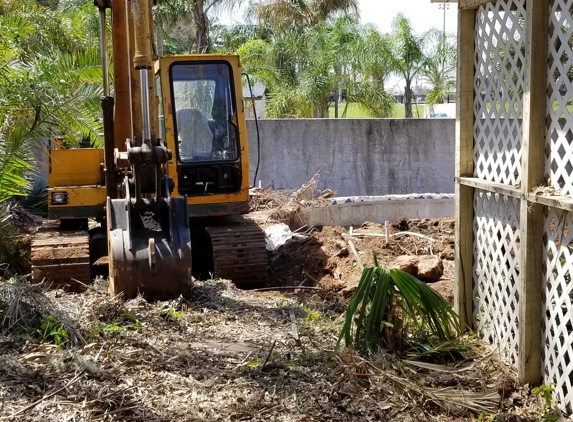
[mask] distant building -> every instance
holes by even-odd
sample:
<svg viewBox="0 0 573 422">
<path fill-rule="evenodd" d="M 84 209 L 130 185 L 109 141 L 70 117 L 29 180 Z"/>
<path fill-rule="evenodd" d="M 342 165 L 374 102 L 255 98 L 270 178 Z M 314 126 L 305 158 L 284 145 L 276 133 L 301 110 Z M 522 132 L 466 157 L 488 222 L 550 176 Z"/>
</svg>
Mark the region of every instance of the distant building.
<svg viewBox="0 0 573 422">
<path fill-rule="evenodd" d="M 245 112 L 245 117 L 248 119 L 255 119 L 255 110 L 256 112 L 256 117 L 259 119 L 264 118 L 265 112 L 266 100 L 265 96 L 266 92 L 266 88 L 263 84 L 259 82 L 255 82 L 250 89 L 248 85 L 243 86 L 243 92 Z M 254 109 L 253 106 L 253 100 L 254 102 Z"/>
</svg>

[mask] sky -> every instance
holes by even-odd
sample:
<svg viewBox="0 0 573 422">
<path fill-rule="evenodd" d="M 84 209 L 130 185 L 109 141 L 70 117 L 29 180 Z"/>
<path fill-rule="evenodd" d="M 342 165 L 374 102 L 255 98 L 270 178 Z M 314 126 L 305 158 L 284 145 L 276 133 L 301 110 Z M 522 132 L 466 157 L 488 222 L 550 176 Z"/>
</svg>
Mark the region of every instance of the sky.
<svg viewBox="0 0 573 422">
<path fill-rule="evenodd" d="M 443 29 L 444 21 L 444 10 L 439 8 L 444 5 L 440 3 L 433 3 L 429 0 L 403 0 L 399 1 L 391 0 L 359 0 L 359 8 L 362 23 L 373 23 L 377 25 L 379 30 L 384 33 L 390 32 L 392 20 L 400 11 L 409 19 L 415 32 L 420 34 L 434 27 L 438 29 Z M 445 11 L 445 28 L 447 33 L 455 33 L 457 30 L 457 3 L 452 3 Z"/>
<path fill-rule="evenodd" d="M 439 8 L 441 3 L 431 3 L 431 0 L 358 0 L 361 19 L 361 24 L 374 23 L 382 33 L 391 32 L 391 24 L 393 19 L 399 12 L 403 12 L 405 16 L 409 18 L 416 33 L 420 34 L 433 27 L 439 29 L 443 29 L 444 21 L 444 10 Z M 453 3 L 445 10 L 445 28 L 447 33 L 455 33 L 457 30 L 457 3 Z M 241 12 L 235 13 L 232 18 L 227 13 L 219 17 L 222 24 L 229 24 L 235 21 L 240 21 L 237 17 Z"/>
</svg>

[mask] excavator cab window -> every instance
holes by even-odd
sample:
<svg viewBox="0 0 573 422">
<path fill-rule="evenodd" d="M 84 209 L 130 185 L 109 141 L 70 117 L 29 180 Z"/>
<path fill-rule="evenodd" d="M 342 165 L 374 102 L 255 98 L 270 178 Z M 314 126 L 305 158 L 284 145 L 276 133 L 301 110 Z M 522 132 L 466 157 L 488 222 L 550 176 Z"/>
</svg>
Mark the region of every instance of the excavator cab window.
<svg viewBox="0 0 573 422">
<path fill-rule="evenodd" d="M 234 161 L 238 159 L 238 147 L 237 130 L 232 120 L 234 116 L 234 98 L 231 80 L 231 69 L 227 63 L 184 63 L 172 64 L 171 71 L 175 112 L 175 123 L 178 154 L 179 161 L 183 163 L 189 163 L 201 161 Z"/>
<path fill-rule="evenodd" d="M 177 157 L 179 163 L 177 167 L 179 193 L 194 196 L 236 192 L 240 190 L 242 176 L 240 159 L 238 130 L 235 123 L 236 119 L 235 100 L 232 70 L 226 61 L 202 62 L 177 62 L 171 65 L 170 71 L 174 109 L 174 121 Z"/>
</svg>

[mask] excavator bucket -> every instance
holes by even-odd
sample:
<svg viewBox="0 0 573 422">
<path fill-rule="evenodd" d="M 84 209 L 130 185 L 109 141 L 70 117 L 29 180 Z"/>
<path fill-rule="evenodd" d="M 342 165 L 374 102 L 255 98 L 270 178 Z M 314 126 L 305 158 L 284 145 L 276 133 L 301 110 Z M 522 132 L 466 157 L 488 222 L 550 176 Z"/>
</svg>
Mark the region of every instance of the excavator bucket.
<svg viewBox="0 0 573 422">
<path fill-rule="evenodd" d="M 166 205 L 158 210 L 131 212 L 133 206 L 128 198 L 114 200 L 107 198 L 107 217 L 108 225 L 110 282 L 109 291 L 112 295 L 123 293 L 125 298 L 132 298 L 140 294 L 147 298 L 161 300 L 173 299 L 182 296 L 187 298 L 191 297 L 191 246 L 189 224 L 187 213 L 186 198 L 169 198 Z"/>
</svg>

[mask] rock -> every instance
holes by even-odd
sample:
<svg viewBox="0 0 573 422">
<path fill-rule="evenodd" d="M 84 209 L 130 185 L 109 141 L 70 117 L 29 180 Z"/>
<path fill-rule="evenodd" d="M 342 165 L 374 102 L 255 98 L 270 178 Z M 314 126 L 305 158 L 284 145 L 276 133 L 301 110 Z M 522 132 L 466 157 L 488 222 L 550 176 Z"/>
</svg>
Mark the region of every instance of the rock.
<svg viewBox="0 0 573 422">
<path fill-rule="evenodd" d="M 444 270 L 443 262 L 438 256 L 432 255 L 423 255 L 418 257 L 419 259 L 417 264 L 417 268 L 418 278 L 425 281 L 436 281 L 440 279 L 443 274 Z"/>
<path fill-rule="evenodd" d="M 428 281 L 430 282 L 439 280 L 443 274 L 444 268 L 442 260 L 437 256 L 431 255 L 411 256 L 406 254 L 395 259 L 391 266 L 394 268 L 398 268 L 424 281 Z"/>
<path fill-rule="evenodd" d="M 391 223 L 391 226 L 396 229 L 400 231 L 405 231 L 409 229 L 409 227 L 408 220 L 407 220 L 403 217 L 401 217 Z"/>
<path fill-rule="evenodd" d="M 441 254 L 441 258 L 445 260 L 453 261 L 455 257 L 455 251 L 453 247 L 449 245 L 447 245 L 444 249 Z"/>
<path fill-rule="evenodd" d="M 305 236 L 295 233 L 291 232 L 290 227 L 283 223 L 279 223 L 268 226 L 264 231 L 266 242 L 266 249 L 269 251 L 274 251 L 286 243 L 293 238 L 300 238 L 304 240 Z"/>
<path fill-rule="evenodd" d="M 356 285 L 352 285 L 348 286 L 341 290 L 341 294 L 346 298 L 350 298 L 353 295 L 356 290 L 358 286 L 358 284 L 354 284 Z"/>
<path fill-rule="evenodd" d="M 442 280 L 432 283 L 428 283 L 428 285 L 441 295 L 445 300 L 451 304 L 453 304 L 454 300 L 454 280 L 446 279 L 447 280 Z"/>
<path fill-rule="evenodd" d="M 416 277 L 417 277 L 418 273 L 418 264 L 419 256 L 402 255 L 395 259 L 391 266 L 393 268 L 397 268 L 402 270 Z"/>
</svg>

